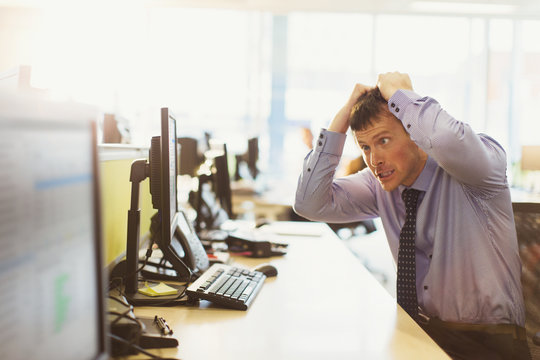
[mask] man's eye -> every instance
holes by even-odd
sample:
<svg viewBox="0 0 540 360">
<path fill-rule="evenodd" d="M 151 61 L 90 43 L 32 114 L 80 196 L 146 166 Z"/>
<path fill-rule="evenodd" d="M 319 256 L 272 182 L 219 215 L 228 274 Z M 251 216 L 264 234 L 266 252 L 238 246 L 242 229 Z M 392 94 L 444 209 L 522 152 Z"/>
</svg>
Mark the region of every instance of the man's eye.
<svg viewBox="0 0 540 360">
<path fill-rule="evenodd" d="M 362 145 L 361 148 L 361 150 L 365 152 L 368 151 L 369 151 L 370 147 L 369 149 L 369 146 L 365 145 Z"/>
<path fill-rule="evenodd" d="M 381 144 L 383 144 L 383 145 L 388 143 L 390 139 L 388 138 L 382 138 L 381 140 Z"/>
</svg>

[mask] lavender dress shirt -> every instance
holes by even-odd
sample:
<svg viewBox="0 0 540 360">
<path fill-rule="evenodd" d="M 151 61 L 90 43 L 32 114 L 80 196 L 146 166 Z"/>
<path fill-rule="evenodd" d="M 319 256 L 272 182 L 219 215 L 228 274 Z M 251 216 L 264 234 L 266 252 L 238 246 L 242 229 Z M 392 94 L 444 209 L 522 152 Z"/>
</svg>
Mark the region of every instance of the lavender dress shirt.
<svg viewBox="0 0 540 360">
<path fill-rule="evenodd" d="M 506 155 L 501 146 L 489 136 L 474 133 L 470 127 L 447 114 L 434 99 L 420 96 L 411 91 L 398 90 L 389 101 L 388 108 L 401 122 L 413 141 L 429 155 L 424 169 L 411 187 L 422 191 L 417 211 L 416 268 L 417 295 L 421 312 L 448 321 L 467 323 L 497 324 L 506 323 L 524 325 L 525 317 L 520 277 L 521 267 L 509 189 L 506 176 Z M 294 208 L 297 213 L 311 220 L 331 222 L 348 222 L 380 217 L 394 259 L 397 263 L 400 230 L 405 220 L 405 207 L 401 197 L 404 185 L 390 192 L 384 191 L 370 169 L 342 178 L 334 179 L 335 170 L 340 160 L 346 135 L 322 129 L 314 149 L 306 157 L 298 185 Z"/>
</svg>

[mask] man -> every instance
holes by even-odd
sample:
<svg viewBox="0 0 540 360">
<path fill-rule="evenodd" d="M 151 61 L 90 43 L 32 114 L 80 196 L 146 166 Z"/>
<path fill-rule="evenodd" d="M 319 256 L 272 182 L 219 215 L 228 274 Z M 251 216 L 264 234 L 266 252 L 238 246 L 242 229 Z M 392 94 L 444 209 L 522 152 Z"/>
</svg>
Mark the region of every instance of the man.
<svg viewBox="0 0 540 360">
<path fill-rule="evenodd" d="M 530 359 L 523 326 L 525 319 L 520 279 L 521 271 L 509 189 L 506 177 L 506 158 L 503 148 L 489 136 L 475 134 L 470 127 L 447 114 L 434 99 L 414 94 L 408 74 L 388 73 L 379 76 L 377 87 L 371 88 L 357 84 L 346 105 L 337 113 L 327 130 L 322 130 L 313 150 L 305 160 L 296 195 L 294 210 L 310 220 L 330 222 L 348 222 L 380 217 L 394 258 L 398 266 L 397 301 L 451 357 L 457 359 Z M 350 126 L 369 169 L 343 178 L 333 179 L 334 173 L 340 159 L 347 131 Z"/>
</svg>

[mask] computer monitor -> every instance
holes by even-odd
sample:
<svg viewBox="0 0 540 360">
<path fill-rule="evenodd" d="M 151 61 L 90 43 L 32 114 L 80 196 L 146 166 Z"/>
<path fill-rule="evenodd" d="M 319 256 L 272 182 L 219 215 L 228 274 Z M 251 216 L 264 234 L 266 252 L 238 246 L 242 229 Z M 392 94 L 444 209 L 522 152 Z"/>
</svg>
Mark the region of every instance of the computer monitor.
<svg viewBox="0 0 540 360">
<path fill-rule="evenodd" d="M 128 301 L 134 305 L 163 305 L 166 301 L 172 303 L 180 299 L 181 295 L 175 294 L 157 299 L 140 292 L 139 289 L 146 287 L 146 280 L 170 280 L 180 282 L 188 282 L 192 280 L 208 267 L 208 258 L 200 241 L 196 236 L 184 212 L 179 209 L 177 198 L 177 147 L 176 120 L 168 108 L 161 108 L 161 136 L 154 136 L 151 140 L 151 145 L 149 153 L 149 162 L 145 159 L 135 160 L 132 164 L 130 178 L 132 183 L 131 206 L 128 212 L 128 227 L 125 268 L 115 267 L 112 273 L 123 273 L 125 294 Z M 163 254 L 159 264 L 153 264 L 154 270 L 144 270 L 148 264 L 148 257 L 141 267 L 139 263 L 139 238 L 140 210 L 138 205 L 139 191 L 139 184 L 149 176 L 150 191 L 154 208 L 158 210 L 153 216 L 150 230 L 152 242 L 156 243 Z M 141 280 L 140 274 L 144 275 Z"/>
<path fill-rule="evenodd" d="M 158 209 L 157 220 L 160 233 L 152 234 L 154 239 L 163 253 L 164 259 L 170 262 L 178 274 L 178 280 L 188 280 L 191 275 L 191 271 L 181 259 L 186 255 L 180 242 L 174 239 L 178 228 L 184 219 L 178 211 L 177 188 L 177 146 L 176 123 L 175 117 L 168 108 L 161 108 L 161 137 L 153 137 L 150 152 L 150 186 L 154 208 Z"/>
<path fill-rule="evenodd" d="M 259 158 L 259 152 L 258 137 L 255 137 L 248 139 L 248 141 L 247 162 L 248 168 L 253 179 L 255 179 L 257 176 L 259 172 L 257 166 L 257 162 Z"/>
<path fill-rule="evenodd" d="M 223 141 L 215 139 L 210 139 L 210 148 L 211 150 L 204 155 L 213 162 L 213 184 L 216 198 L 219 200 L 221 206 L 227 213 L 230 219 L 234 218 L 232 206 L 232 200 L 230 178 L 228 163 L 227 145 Z"/>
<path fill-rule="evenodd" d="M 195 229 L 200 236 L 201 230 L 209 230 L 218 229 L 223 223 L 229 219 L 227 212 L 222 208 L 216 197 L 213 187 L 211 175 L 201 174 L 198 176 L 199 184 L 197 191 L 191 191 L 189 195 L 189 203 L 197 211 L 197 216 L 195 220 Z"/>
<path fill-rule="evenodd" d="M 198 140 L 194 138 L 190 137 L 181 137 L 177 139 L 180 146 L 179 171 L 179 175 L 188 175 L 193 177 L 196 176 L 197 170 L 201 164 L 203 159 L 199 154 L 198 147 Z"/>
<path fill-rule="evenodd" d="M 259 152 L 258 137 L 255 137 L 248 139 L 248 150 L 244 153 L 235 155 L 236 164 L 234 179 L 239 180 L 248 175 L 246 172 L 241 170 L 243 164 L 247 165 L 247 168 L 252 179 L 256 179 L 259 173 L 257 166 L 257 162 L 259 158 Z"/>
<path fill-rule="evenodd" d="M 0 94 L 0 163 L 2 167 L 2 179 L 0 183 L 0 293 L 0 359 L 107 359 L 105 323 L 103 269 L 101 241 L 95 122 L 98 114 L 91 108 L 80 105 L 49 102 L 32 98 Z"/>
</svg>

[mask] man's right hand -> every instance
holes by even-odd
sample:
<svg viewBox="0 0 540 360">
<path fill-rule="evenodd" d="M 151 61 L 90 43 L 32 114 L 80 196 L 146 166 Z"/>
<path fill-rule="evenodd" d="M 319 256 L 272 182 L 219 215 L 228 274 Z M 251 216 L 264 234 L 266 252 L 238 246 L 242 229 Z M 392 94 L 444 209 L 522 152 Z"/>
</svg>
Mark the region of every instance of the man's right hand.
<svg viewBox="0 0 540 360">
<path fill-rule="evenodd" d="M 336 115 L 331 123 L 328 128 L 329 131 L 339 132 L 346 133 L 349 127 L 350 123 L 350 114 L 354 106 L 357 102 L 361 95 L 373 88 L 360 84 L 356 84 L 347 102 L 340 110 Z"/>
</svg>

